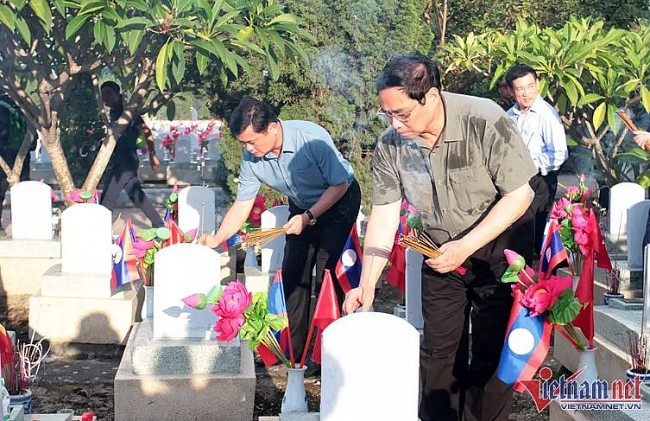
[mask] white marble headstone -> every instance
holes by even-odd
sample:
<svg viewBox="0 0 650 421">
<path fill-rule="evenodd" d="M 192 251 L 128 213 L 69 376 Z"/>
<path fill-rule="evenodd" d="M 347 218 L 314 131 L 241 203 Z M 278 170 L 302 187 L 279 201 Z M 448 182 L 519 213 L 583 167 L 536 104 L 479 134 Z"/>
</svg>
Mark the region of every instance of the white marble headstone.
<svg viewBox="0 0 650 421">
<path fill-rule="evenodd" d="M 624 182 L 614 185 L 610 190 L 608 216 L 610 239 L 613 241 L 625 240 L 627 231 L 627 211 L 629 208 L 645 199 L 645 190 L 637 183 Z"/>
<path fill-rule="evenodd" d="M 265 273 L 273 273 L 282 268 L 283 254 L 286 241 L 285 235 L 281 235 L 276 238 L 263 245 L 261 251 L 261 271 Z M 281 227 L 288 221 L 289 213 L 289 209 L 287 205 L 280 205 L 268 209 L 262 213 L 261 220 L 261 229 L 271 228 Z"/>
<path fill-rule="evenodd" d="M 154 338 L 194 338 L 209 339 L 212 335 L 212 329 L 216 321 L 215 314 L 208 309 L 196 310 L 187 306 L 182 302 L 183 298 L 196 293 L 208 293 L 213 286 L 220 282 L 220 255 L 215 251 L 207 247 L 195 244 L 182 243 L 166 247 L 156 253 L 154 266 L 155 286 L 153 321 Z"/>
<path fill-rule="evenodd" d="M 321 421 L 358 420 L 418 420 L 418 389 L 420 336 L 416 329 L 401 318 L 384 313 L 366 312 L 358 312 L 336 320 L 325 329 L 322 336 L 321 398 L 320 417 Z"/>
<path fill-rule="evenodd" d="M 422 310 L 421 294 L 422 272 L 423 257 L 420 253 L 407 249 L 405 259 L 406 263 L 405 280 L 405 298 L 406 320 L 417 329 L 424 329 L 424 324 Z"/>
<path fill-rule="evenodd" d="M 110 276 L 112 269 L 112 213 L 102 205 L 85 203 L 74 205 L 63 211 L 61 218 L 61 256 L 63 273 L 89 273 Z"/>
<path fill-rule="evenodd" d="M 180 135 L 176 141 L 175 150 L 175 154 L 174 163 L 178 164 L 189 163 L 190 161 L 192 149 L 193 145 L 192 144 L 193 140 L 195 143 L 195 136 L 184 135 Z"/>
<path fill-rule="evenodd" d="M 200 186 L 190 186 L 180 190 L 178 194 L 178 206 L 179 228 L 185 232 L 198 227 L 197 235 L 206 234 L 212 234 L 215 230 L 215 194 L 211 189 Z"/>
<path fill-rule="evenodd" d="M 643 239 L 650 208 L 650 200 L 645 200 L 631 206 L 627 212 L 627 255 L 628 265 L 630 269 L 641 269 L 643 266 Z"/>
<path fill-rule="evenodd" d="M 51 187 L 44 183 L 35 181 L 23 181 L 13 186 L 10 191 L 11 197 L 11 206 L 12 238 L 26 240 L 48 240 L 52 239 L 52 210 Z"/>
</svg>

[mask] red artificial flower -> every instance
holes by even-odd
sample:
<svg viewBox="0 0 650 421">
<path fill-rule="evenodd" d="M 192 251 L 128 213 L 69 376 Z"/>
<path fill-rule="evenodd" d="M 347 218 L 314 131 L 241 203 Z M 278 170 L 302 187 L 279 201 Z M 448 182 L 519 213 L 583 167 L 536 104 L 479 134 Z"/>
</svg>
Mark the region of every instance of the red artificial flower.
<svg viewBox="0 0 650 421">
<path fill-rule="evenodd" d="M 573 206 L 571 217 L 571 226 L 576 230 L 586 230 L 589 224 L 588 216 L 585 212 L 582 206 Z"/>
<path fill-rule="evenodd" d="M 561 277 L 553 276 L 546 280 L 542 280 L 526 289 L 521 300 L 522 305 L 523 305 L 531 310 L 530 316 L 533 317 L 542 314 L 553 307 L 558 298 L 564 290 L 572 287 L 572 279 L 569 277 Z"/>
<path fill-rule="evenodd" d="M 214 330 L 217 334 L 217 340 L 227 342 L 235 338 L 238 334 L 240 329 L 244 322 L 244 318 L 243 317 L 229 318 L 225 318 L 223 317 L 218 319 L 214 327 Z"/>
</svg>

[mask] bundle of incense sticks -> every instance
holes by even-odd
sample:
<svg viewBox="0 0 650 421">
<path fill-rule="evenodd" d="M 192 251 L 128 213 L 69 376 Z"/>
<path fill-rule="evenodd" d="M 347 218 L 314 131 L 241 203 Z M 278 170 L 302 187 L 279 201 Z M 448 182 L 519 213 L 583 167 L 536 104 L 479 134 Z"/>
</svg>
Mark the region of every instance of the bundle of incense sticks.
<svg viewBox="0 0 650 421">
<path fill-rule="evenodd" d="M 257 229 L 253 230 L 245 235 L 243 239 L 241 244 L 241 248 L 244 249 L 252 246 L 259 247 L 264 244 L 276 238 L 282 234 L 288 229 L 280 227 L 281 228 Z"/>
<path fill-rule="evenodd" d="M 622 110 L 617 110 L 616 112 L 626 126 L 630 131 L 638 131 L 638 128 L 634 123 L 626 112 Z"/>
<path fill-rule="evenodd" d="M 404 247 L 409 248 L 430 258 L 438 258 L 442 253 L 439 248 L 426 233 L 414 230 L 408 236 L 400 235 L 398 242 L 398 244 Z M 465 275 L 468 271 L 464 268 L 460 266 L 454 269 L 454 271 L 461 275 Z"/>
</svg>

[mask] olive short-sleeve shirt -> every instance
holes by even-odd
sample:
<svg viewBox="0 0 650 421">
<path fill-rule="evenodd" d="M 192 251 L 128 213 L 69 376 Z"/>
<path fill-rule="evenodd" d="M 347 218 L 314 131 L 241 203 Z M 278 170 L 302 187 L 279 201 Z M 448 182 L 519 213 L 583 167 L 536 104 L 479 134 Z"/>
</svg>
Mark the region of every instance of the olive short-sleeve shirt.
<svg viewBox="0 0 650 421">
<path fill-rule="evenodd" d="M 476 226 L 502 196 L 526 184 L 537 172 L 529 153 L 516 127 L 502 109 L 492 100 L 458 94 L 442 93 L 445 116 L 445 126 L 437 146 L 433 150 L 427 146 L 421 138 L 407 139 L 402 137 L 391 127 L 381 135 L 373 155 L 373 168 L 374 188 L 372 201 L 375 206 L 398 202 L 403 196 L 418 209 L 425 231 L 439 244 L 459 238 Z"/>
</svg>

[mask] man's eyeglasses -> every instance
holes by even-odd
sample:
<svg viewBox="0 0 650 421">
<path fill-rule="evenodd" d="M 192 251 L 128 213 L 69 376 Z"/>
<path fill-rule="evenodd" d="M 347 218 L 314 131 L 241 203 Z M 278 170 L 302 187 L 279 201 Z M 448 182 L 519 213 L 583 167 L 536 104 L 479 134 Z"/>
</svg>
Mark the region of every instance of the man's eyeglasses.
<svg viewBox="0 0 650 421">
<path fill-rule="evenodd" d="M 392 123 L 392 119 L 396 119 L 402 123 L 406 123 L 410 118 L 415 108 L 421 103 L 417 102 L 408 112 L 403 112 L 395 113 L 383 111 L 381 108 L 377 111 L 376 115 L 382 120 L 388 123 Z"/>
</svg>

